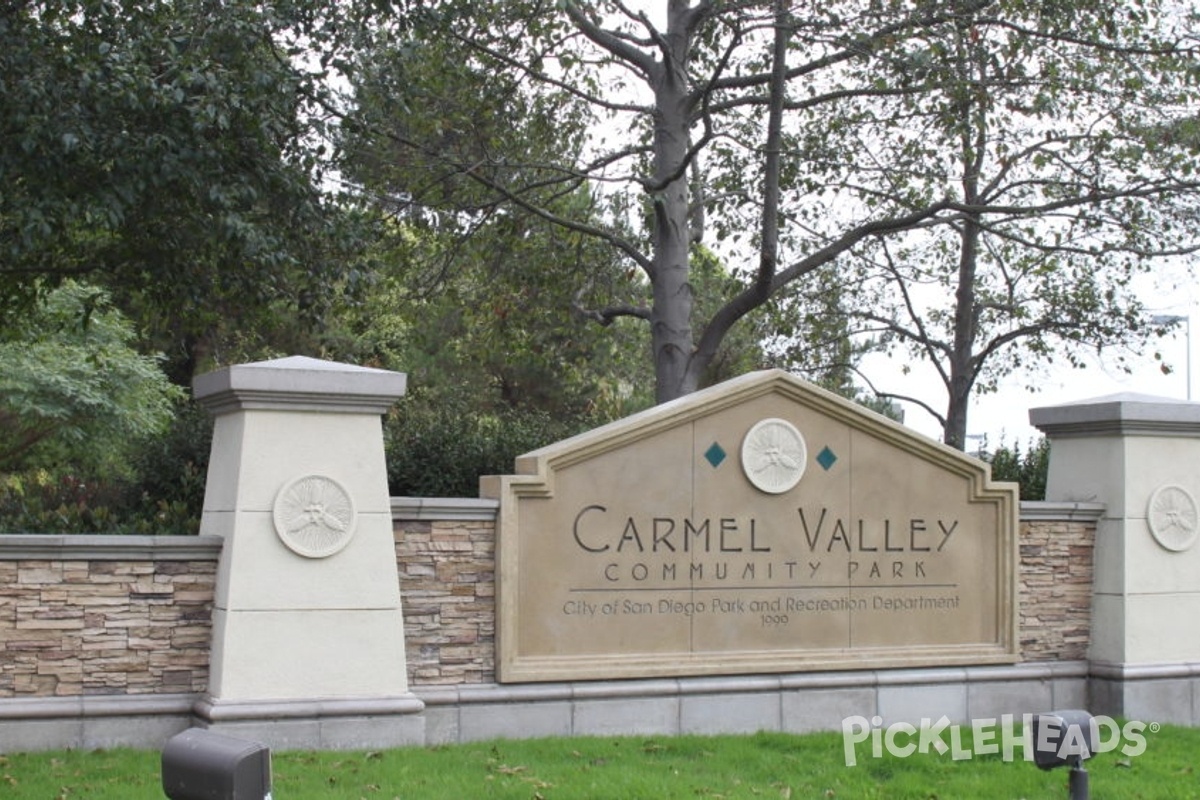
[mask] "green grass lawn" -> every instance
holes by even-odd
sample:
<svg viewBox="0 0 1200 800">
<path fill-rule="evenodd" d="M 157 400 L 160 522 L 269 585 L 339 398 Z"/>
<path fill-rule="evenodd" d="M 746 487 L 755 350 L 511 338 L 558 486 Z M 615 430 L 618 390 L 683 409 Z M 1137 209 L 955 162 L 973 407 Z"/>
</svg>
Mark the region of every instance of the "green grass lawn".
<svg viewBox="0 0 1200 800">
<path fill-rule="evenodd" d="M 687 800 L 750 798 L 932 800 L 1034 800 L 1066 798 L 1068 773 L 1064 768 L 1046 773 L 1020 758 L 1006 763 L 998 754 L 955 760 L 951 754 L 916 753 L 906 758 L 873 757 L 869 741 L 856 746 L 856 766 L 847 767 L 841 733 L 798 736 L 768 733 L 750 736 L 582 738 L 487 742 L 467 745 L 368 752 L 273 753 L 273 800 L 336 799 L 470 800 L 475 797 L 526 800 L 612 799 Z M 152 751 L 86 751 L 0 755 L 0 798 L 48 800 L 59 798 L 134 800 L 161 798 L 159 753 Z M 1093 800 L 1200 800 L 1200 781 L 1192 765 L 1200 756 L 1200 730 L 1166 726 L 1147 735 L 1145 753 L 1130 758 L 1115 751 L 1101 754 L 1087 763 Z"/>
</svg>

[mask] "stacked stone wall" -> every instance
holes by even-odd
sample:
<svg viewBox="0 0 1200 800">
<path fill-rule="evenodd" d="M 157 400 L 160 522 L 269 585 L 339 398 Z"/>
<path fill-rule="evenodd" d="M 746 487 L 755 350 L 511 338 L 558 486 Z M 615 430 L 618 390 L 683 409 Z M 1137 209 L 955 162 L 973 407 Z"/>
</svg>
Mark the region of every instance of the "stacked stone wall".
<svg viewBox="0 0 1200 800">
<path fill-rule="evenodd" d="M 196 693 L 206 690 L 212 606 L 219 542 L 207 554 L 121 556 L 122 537 L 106 537 L 112 544 L 91 545 L 92 550 L 112 548 L 104 558 L 71 557 L 70 547 L 54 558 L 54 547 L 39 547 L 31 556 L 21 537 L 5 537 L 0 546 L 0 698 Z M 414 688 L 492 683 L 495 679 L 495 523 L 489 519 L 397 519 L 393 530 L 404 605 L 409 682 Z M 1034 519 L 1021 522 L 1019 578 L 1020 601 L 1019 636 L 1024 662 L 1086 660 L 1090 630 L 1095 520 Z"/>
<path fill-rule="evenodd" d="M 414 686 L 489 683 L 495 679 L 495 570 L 494 524 L 490 521 L 397 521 L 395 528 L 405 610 L 410 684 Z M 1089 641 L 1095 519 L 1062 520 L 1038 519 L 1021 522 L 1019 537 L 1019 634 L 1022 662 L 1086 660 Z"/>
<path fill-rule="evenodd" d="M 216 568 L 215 560 L 164 561 L 142 560 L 67 560 L 38 558 L 22 560 L 0 560 L 0 698 L 183 693 L 201 693 L 207 686 L 212 605 Z"/>
<path fill-rule="evenodd" d="M 1019 536 L 1020 648 L 1023 661 L 1066 661 L 1087 659 L 1090 638 L 1092 588 L 1094 567 L 1095 521 L 1038 520 L 1022 522 Z"/>
<path fill-rule="evenodd" d="M 489 683 L 495 680 L 495 566 L 494 521 L 428 521 L 398 520 L 394 528 L 405 619 L 407 660 L 410 686 L 424 686 Z"/>
</svg>

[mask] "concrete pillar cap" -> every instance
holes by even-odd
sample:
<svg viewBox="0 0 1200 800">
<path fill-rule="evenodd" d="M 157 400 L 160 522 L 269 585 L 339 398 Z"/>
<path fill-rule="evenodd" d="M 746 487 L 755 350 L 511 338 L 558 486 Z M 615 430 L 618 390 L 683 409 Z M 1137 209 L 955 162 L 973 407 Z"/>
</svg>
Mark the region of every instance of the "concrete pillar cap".
<svg viewBox="0 0 1200 800">
<path fill-rule="evenodd" d="M 1087 399 L 1060 405 L 1029 409 L 1030 423 L 1051 438 L 1071 436 L 1102 435 L 1167 435 L 1200 436 L 1200 403 L 1183 400 L 1128 392 Z"/>
<path fill-rule="evenodd" d="M 214 415 L 249 409 L 301 411 L 322 411 L 343 413 L 384 414 L 406 392 L 406 374 L 334 362 L 303 356 L 292 356 L 267 361 L 229 366 L 195 377 L 192 390 L 197 400 Z"/>
</svg>

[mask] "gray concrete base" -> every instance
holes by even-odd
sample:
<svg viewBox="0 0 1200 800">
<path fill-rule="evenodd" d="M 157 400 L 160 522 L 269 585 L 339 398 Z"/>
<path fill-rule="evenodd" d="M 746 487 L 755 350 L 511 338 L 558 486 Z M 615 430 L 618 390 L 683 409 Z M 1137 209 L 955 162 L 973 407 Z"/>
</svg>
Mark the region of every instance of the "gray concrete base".
<svg viewBox="0 0 1200 800">
<path fill-rule="evenodd" d="M 37 751 L 52 749 L 93 749 L 121 747 L 145 748 L 159 746 L 172 736 L 190 727 L 191 708 L 195 698 L 189 694 L 136 696 L 91 696 L 64 698 L 4 699 L 0 703 L 0 753 Z"/>
<path fill-rule="evenodd" d="M 1086 705 L 1088 670 L 1087 662 L 1022 664 L 1017 666 L 847 672 L 717 678 L 668 679 L 521 685 L 492 685 L 416 690 L 426 705 L 426 735 L 429 744 L 504 738 L 569 735 L 665 735 L 840 730 L 845 718 L 881 716 L 883 723 L 937 721 L 944 715 L 952 724 Z"/>
<path fill-rule="evenodd" d="M 425 744 L 424 704 L 412 694 L 395 697 L 285 701 L 233 702 L 202 698 L 193 705 L 196 726 L 226 735 L 262 743 L 274 751 L 297 750 L 342 750 L 391 748 Z"/>
<path fill-rule="evenodd" d="M 1094 713 L 1140 721 L 1195 726 L 1200 725 L 1200 663 L 1156 665 L 1126 665 L 1106 663 L 1093 663 L 1092 669 L 1090 710 Z"/>
<path fill-rule="evenodd" d="M 266 745 L 274 752 L 294 750 L 373 750 L 421 745 L 425 742 L 424 719 L 419 715 L 404 716 L 328 717 L 303 719 L 206 721 L 198 719 L 196 726 L 229 736 Z"/>
<path fill-rule="evenodd" d="M 958 724 L 1065 708 L 1089 707 L 1095 713 L 1113 713 L 1110 706 L 1089 706 L 1089 666 L 1085 661 L 990 667 L 807 673 L 772 676 L 747 676 L 510 685 L 491 684 L 440 688 L 425 687 L 405 697 L 285 702 L 222 702 L 188 696 L 0 700 L 0 752 L 70 747 L 81 748 L 124 746 L 160 748 L 171 735 L 193 725 L 265 744 L 273 750 L 312 749 L 373 749 L 497 739 L 582 735 L 624 735 L 657 736 L 775 731 L 798 733 L 839 729 L 848 717 L 882 718 L 882 724 L 935 722 L 944 716 Z M 1147 721 L 1199 724 L 1196 698 L 1200 698 L 1200 665 L 1192 665 L 1182 674 L 1143 676 L 1133 672 L 1119 698 L 1126 708 L 1165 711 L 1143 717 Z M 1102 675 L 1093 677 L 1093 700 L 1105 700 L 1120 681 Z"/>
</svg>

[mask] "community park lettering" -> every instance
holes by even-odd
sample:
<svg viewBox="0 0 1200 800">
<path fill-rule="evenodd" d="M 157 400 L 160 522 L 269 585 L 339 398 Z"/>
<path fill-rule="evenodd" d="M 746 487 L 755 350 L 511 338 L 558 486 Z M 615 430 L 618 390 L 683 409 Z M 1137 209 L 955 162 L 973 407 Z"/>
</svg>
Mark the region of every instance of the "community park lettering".
<svg viewBox="0 0 1200 800">
<path fill-rule="evenodd" d="M 797 509 L 796 522 L 786 536 L 773 533 L 755 517 L 682 517 L 663 515 L 611 515 L 606 505 L 592 504 L 583 507 L 574 517 L 571 536 L 579 549 L 590 556 L 605 556 L 600 570 L 605 583 L 696 583 L 737 581 L 742 583 L 817 582 L 824 580 L 915 581 L 929 578 L 927 560 L 945 551 L 958 531 L 959 520 L 915 517 L 900 520 L 855 518 L 847 519 L 830 512 L 829 508 Z M 660 556 L 631 562 L 627 556 Z M 671 557 L 677 553 L 691 556 L 686 562 Z"/>
</svg>

